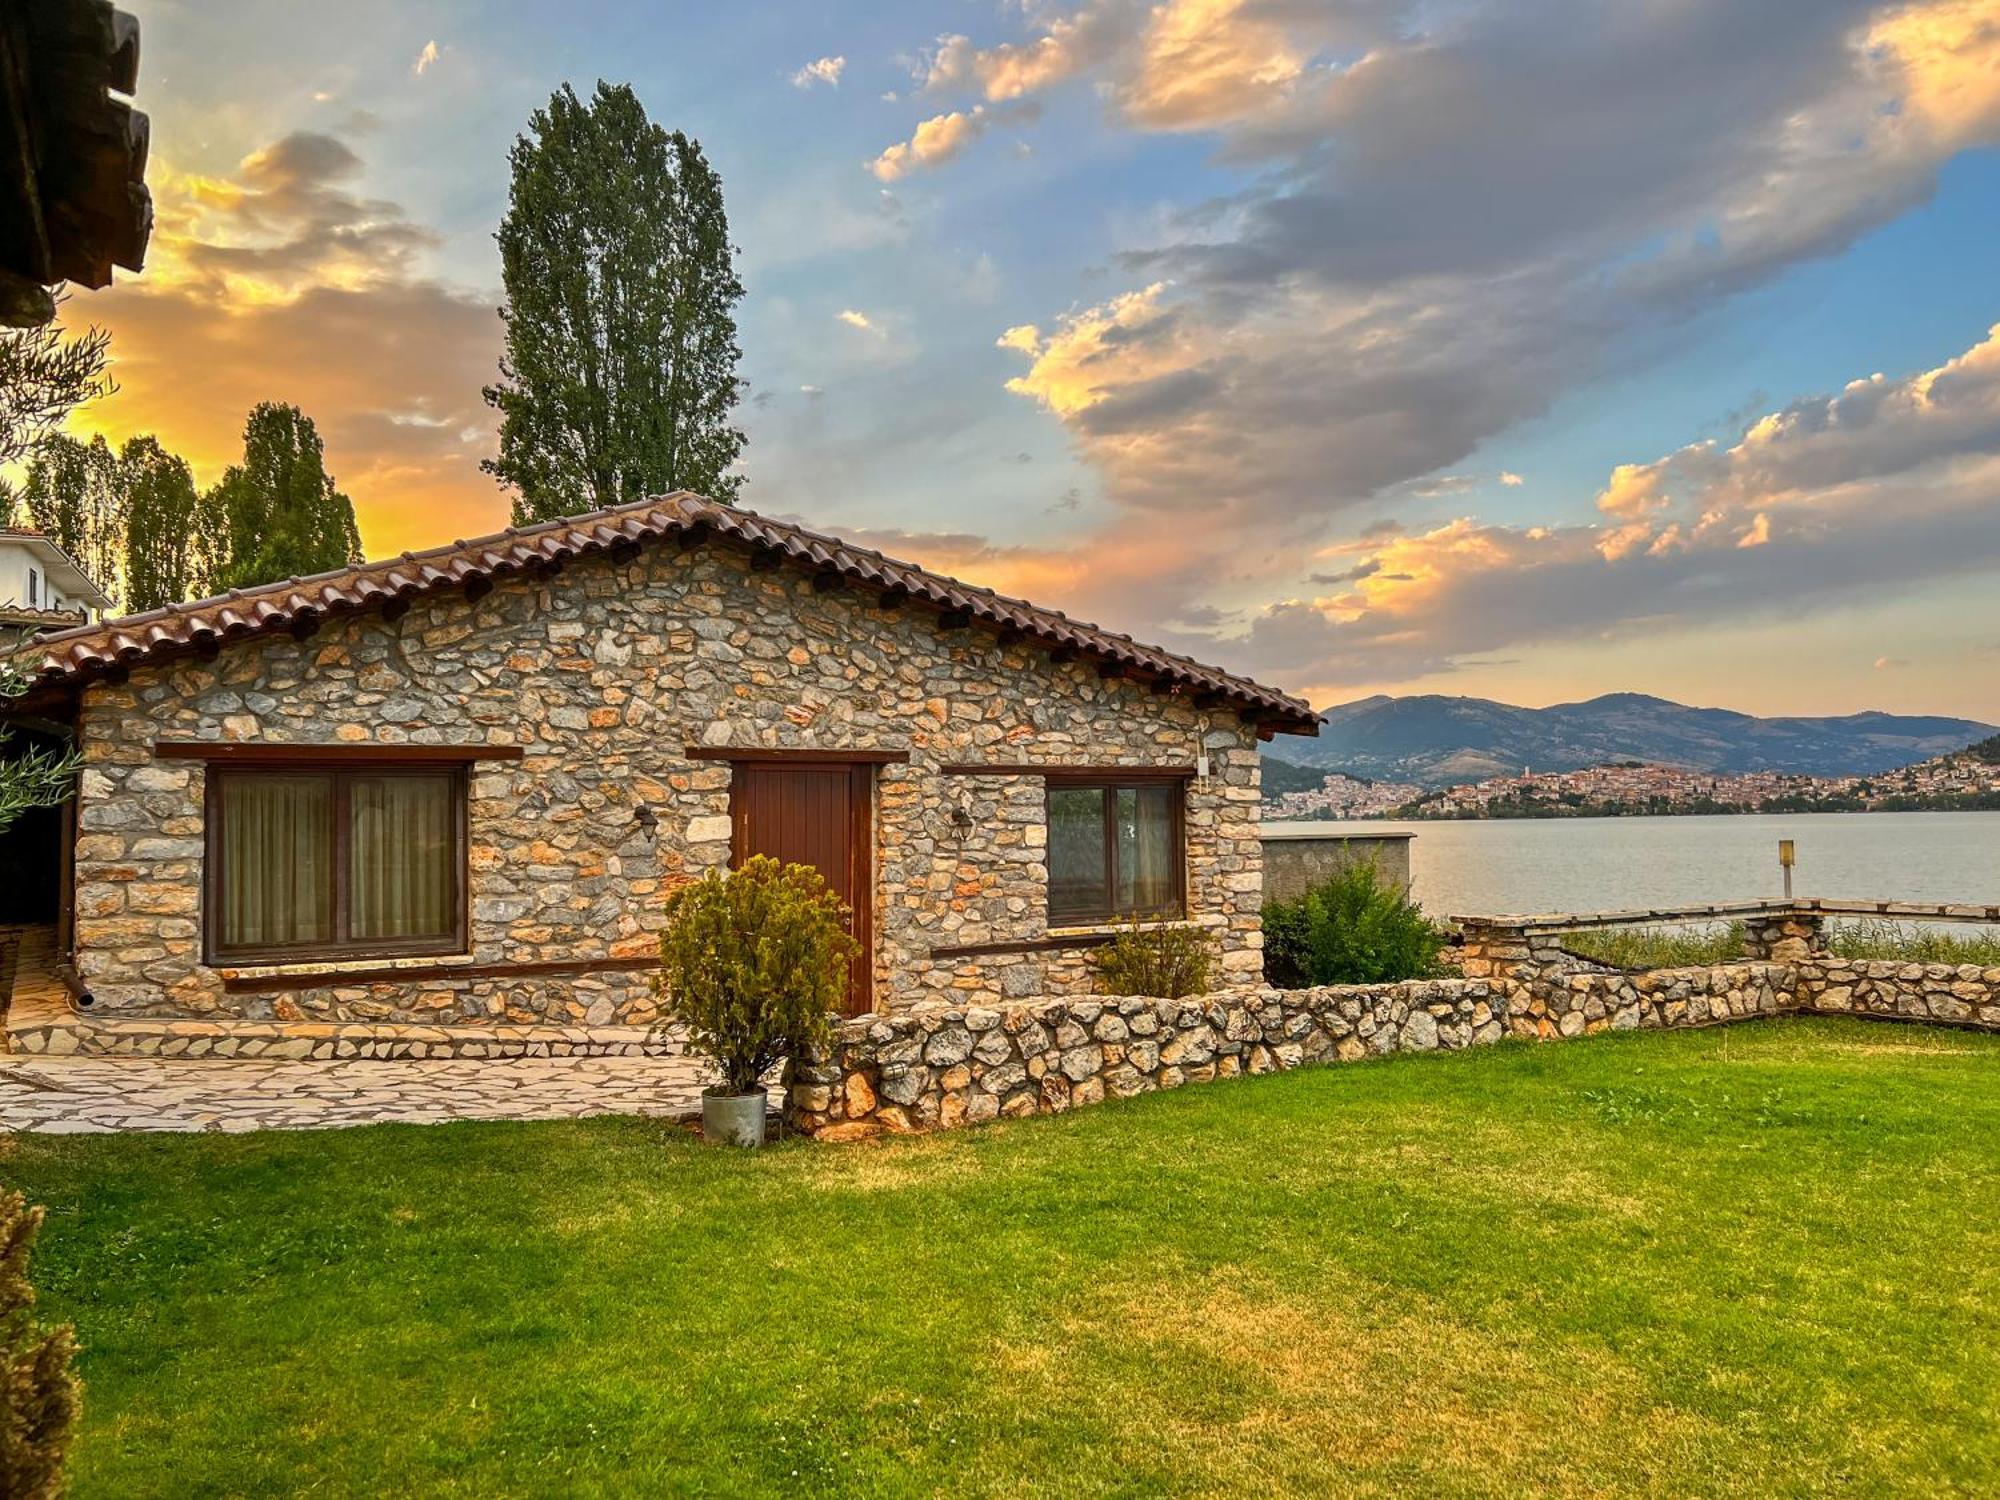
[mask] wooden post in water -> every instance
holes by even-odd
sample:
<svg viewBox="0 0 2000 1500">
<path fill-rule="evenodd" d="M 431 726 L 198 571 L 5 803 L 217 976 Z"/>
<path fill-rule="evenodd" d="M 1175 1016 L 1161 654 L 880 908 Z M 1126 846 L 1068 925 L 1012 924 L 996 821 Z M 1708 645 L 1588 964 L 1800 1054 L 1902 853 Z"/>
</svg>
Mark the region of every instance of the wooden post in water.
<svg viewBox="0 0 2000 1500">
<path fill-rule="evenodd" d="M 1792 871 L 1795 861 L 1795 842 L 1791 839 L 1780 839 L 1778 845 L 1779 860 L 1783 874 L 1783 898 L 1789 902 L 1793 895 Z"/>
</svg>

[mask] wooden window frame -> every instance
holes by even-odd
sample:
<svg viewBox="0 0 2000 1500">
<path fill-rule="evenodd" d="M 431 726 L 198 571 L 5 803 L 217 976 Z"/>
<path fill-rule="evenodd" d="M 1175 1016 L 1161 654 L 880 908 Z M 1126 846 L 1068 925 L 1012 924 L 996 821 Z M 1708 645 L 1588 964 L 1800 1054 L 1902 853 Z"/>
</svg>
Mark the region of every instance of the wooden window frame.
<svg viewBox="0 0 2000 1500">
<path fill-rule="evenodd" d="M 337 759 L 297 760 L 259 765 L 211 765 L 205 778 L 204 799 L 203 961 L 210 966 L 245 966 L 332 962 L 354 959 L 449 956 L 469 951 L 469 774 L 467 764 L 346 756 Z M 221 941 L 225 865 L 222 832 L 226 813 L 224 788 L 232 782 L 266 775 L 324 775 L 331 781 L 333 870 L 329 888 L 331 938 L 327 942 L 276 946 L 226 947 Z M 449 777 L 454 808 L 451 862 L 454 928 L 448 935 L 416 939 L 364 940 L 348 937 L 352 919 L 349 897 L 352 832 L 350 784 L 357 777 L 441 775 Z"/>
<path fill-rule="evenodd" d="M 1076 773 L 1047 777 L 1044 798 L 1045 823 L 1051 848 L 1054 837 L 1053 797 L 1059 792 L 1098 790 L 1103 794 L 1104 905 L 1057 910 L 1051 878 L 1046 904 L 1047 925 L 1052 928 L 1100 926 L 1128 920 L 1179 921 L 1187 919 L 1186 836 L 1186 782 L 1180 776 L 1139 773 L 1119 772 Z M 1163 787 L 1171 789 L 1170 860 L 1175 880 L 1169 907 L 1155 911 L 1120 911 L 1112 898 L 1118 887 L 1118 841 L 1115 836 L 1115 794 L 1122 790 L 1157 790 Z"/>
</svg>

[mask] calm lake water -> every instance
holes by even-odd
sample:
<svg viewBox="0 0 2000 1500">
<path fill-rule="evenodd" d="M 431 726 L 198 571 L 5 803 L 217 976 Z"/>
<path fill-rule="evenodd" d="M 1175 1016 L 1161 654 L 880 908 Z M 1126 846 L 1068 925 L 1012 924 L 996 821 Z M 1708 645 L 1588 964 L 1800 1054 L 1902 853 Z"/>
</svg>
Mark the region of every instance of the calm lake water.
<svg viewBox="0 0 2000 1500">
<path fill-rule="evenodd" d="M 1796 840 L 1795 895 L 1837 898 L 2000 903 L 2000 812 L 1762 815 L 1432 822 L 1350 821 L 1284 825 L 1351 834 L 1390 830 L 1415 832 L 1412 854 L 1414 896 L 1433 915 L 1621 909 L 1777 897 L 1783 893 L 1776 844 L 1782 837 Z"/>
</svg>

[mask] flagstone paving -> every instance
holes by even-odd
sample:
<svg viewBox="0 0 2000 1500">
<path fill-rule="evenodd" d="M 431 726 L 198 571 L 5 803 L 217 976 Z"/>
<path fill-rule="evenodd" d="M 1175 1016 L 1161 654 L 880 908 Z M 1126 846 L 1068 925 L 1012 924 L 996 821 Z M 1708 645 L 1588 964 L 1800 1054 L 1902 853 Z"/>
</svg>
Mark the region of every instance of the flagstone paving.
<svg viewBox="0 0 2000 1500">
<path fill-rule="evenodd" d="M 432 1123 L 465 1119 L 541 1120 L 619 1114 L 676 1117 L 698 1114 L 706 1065 L 691 1057 L 563 1057 L 472 1060 L 217 1060 L 176 1058 L 0 1055 L 0 1131 L 95 1133 L 118 1131 L 229 1131 L 330 1128 L 385 1122 Z"/>
</svg>

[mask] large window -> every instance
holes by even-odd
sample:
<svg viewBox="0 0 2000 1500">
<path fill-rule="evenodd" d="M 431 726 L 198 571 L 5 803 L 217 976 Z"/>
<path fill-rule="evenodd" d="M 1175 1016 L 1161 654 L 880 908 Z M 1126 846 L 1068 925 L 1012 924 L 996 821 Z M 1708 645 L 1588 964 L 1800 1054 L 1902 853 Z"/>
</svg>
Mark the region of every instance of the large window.
<svg viewBox="0 0 2000 1500">
<path fill-rule="evenodd" d="M 413 769 L 367 768 L 258 770 L 212 767 L 207 840 L 207 946 L 214 960 L 272 961 L 461 952 L 465 938 L 465 774 L 459 767 Z"/>
<path fill-rule="evenodd" d="M 1182 823 L 1183 789 L 1179 780 L 1120 780 L 1113 773 L 1102 780 L 1051 780 L 1048 791 L 1049 922 L 1056 926 L 1099 924 L 1130 916 L 1168 918 L 1182 916 Z"/>
</svg>

